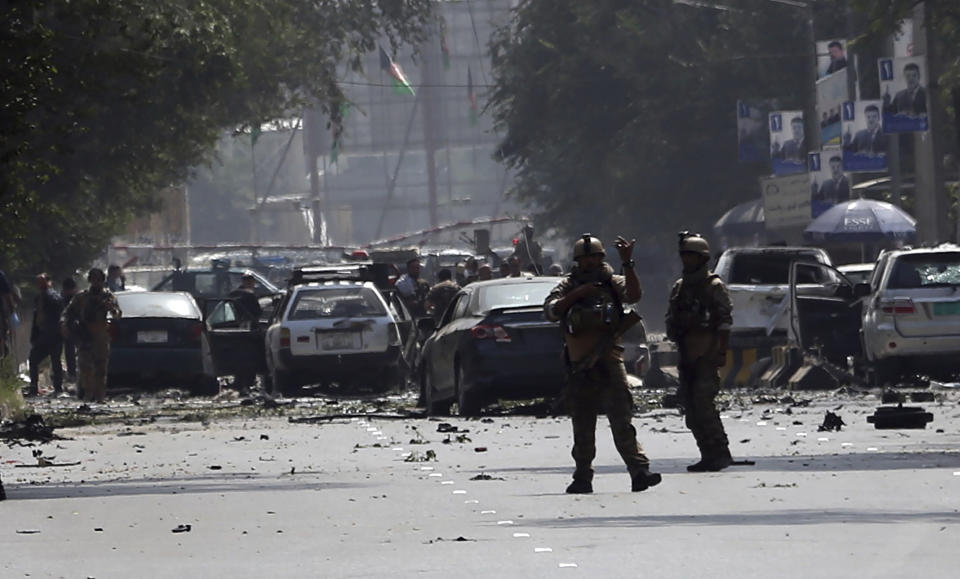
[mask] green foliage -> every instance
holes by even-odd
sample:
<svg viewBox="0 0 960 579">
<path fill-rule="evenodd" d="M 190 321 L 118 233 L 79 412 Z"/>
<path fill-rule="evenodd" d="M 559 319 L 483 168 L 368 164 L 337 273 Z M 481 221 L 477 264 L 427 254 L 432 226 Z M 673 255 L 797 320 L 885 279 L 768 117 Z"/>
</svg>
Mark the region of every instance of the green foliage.
<svg viewBox="0 0 960 579">
<path fill-rule="evenodd" d="M 677 229 L 695 228 L 706 231 L 725 208 L 758 196 L 756 177 L 764 168 L 739 165 L 735 114 L 737 98 L 778 97 L 784 109 L 802 108 L 809 97 L 804 71 L 810 60 L 804 11 L 760 0 L 737 3 L 738 10 L 718 10 L 679 4 L 668 0 L 524 0 L 517 6 L 514 23 L 498 30 L 491 42 L 496 86 L 490 99 L 494 117 L 504 136 L 500 150 L 503 160 L 519 173 L 518 198 L 543 208 L 542 222 L 572 234 L 584 230 L 603 233 L 656 234 L 671 242 Z"/>
<path fill-rule="evenodd" d="M 0 136 L 0 262 L 15 275 L 43 269 L 59 275 L 86 263 L 104 248 L 109 238 L 134 216 L 157 208 L 156 192 L 185 178 L 187 169 L 205 161 L 223 130 L 279 117 L 313 98 L 336 122 L 345 98 L 336 82 L 338 67 L 359 67 L 361 55 L 372 50 L 384 34 L 392 45 L 420 39 L 430 12 L 430 0 L 373 0 L 366 2 L 271 0 L 40 0 L 5 3 L 0 15 Z"/>
</svg>

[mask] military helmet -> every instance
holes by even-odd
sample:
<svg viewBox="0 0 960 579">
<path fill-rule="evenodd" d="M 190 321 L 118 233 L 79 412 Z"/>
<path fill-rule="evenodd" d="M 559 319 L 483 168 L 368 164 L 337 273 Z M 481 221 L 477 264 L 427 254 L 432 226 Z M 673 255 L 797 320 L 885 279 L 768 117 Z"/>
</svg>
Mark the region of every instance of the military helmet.
<svg viewBox="0 0 960 579">
<path fill-rule="evenodd" d="M 685 234 L 687 235 L 682 235 L 679 244 L 679 253 L 694 253 L 708 258 L 711 257 L 711 252 L 709 244 L 703 237 L 698 234 Z"/>
<path fill-rule="evenodd" d="M 585 233 L 577 241 L 574 246 L 574 250 L 573 255 L 574 259 L 590 255 L 598 254 L 605 257 L 605 251 L 601 242 L 598 238 L 594 237 L 589 233 Z"/>
</svg>

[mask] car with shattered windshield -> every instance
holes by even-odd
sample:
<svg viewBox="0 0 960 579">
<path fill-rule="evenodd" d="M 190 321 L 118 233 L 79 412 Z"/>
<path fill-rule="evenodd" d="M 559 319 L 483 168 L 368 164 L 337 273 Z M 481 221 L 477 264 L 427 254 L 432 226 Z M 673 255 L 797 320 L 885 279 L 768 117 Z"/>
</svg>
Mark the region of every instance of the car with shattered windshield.
<svg viewBox="0 0 960 579">
<path fill-rule="evenodd" d="M 869 295 L 864 299 L 862 336 L 865 356 L 878 375 L 878 381 L 893 380 L 907 372 L 928 372 L 954 374 L 958 371 L 957 359 L 960 354 L 960 246 L 945 244 L 934 247 L 897 250 L 882 253 L 870 283 Z"/>
<path fill-rule="evenodd" d="M 436 328 L 424 344 L 421 362 L 418 368 L 422 396 L 430 414 L 447 414 L 455 402 L 460 415 L 477 415 L 483 407 L 499 399 L 520 399 L 557 396 L 566 379 L 562 353 L 563 340 L 560 325 L 546 320 L 542 306 L 548 294 L 561 280 L 557 277 L 521 277 L 475 282 L 462 289 L 449 304 Z M 423 319 L 420 324 L 432 327 L 433 319 Z"/>
<path fill-rule="evenodd" d="M 289 395 L 296 394 L 305 385 L 364 387 L 379 390 L 403 387 L 418 353 L 416 328 L 410 313 L 397 294 L 375 282 L 379 277 L 375 271 L 364 266 L 325 267 L 295 271 L 289 290 L 279 296 L 273 313 L 264 330 L 263 343 L 267 381 L 275 390 Z"/>
</svg>

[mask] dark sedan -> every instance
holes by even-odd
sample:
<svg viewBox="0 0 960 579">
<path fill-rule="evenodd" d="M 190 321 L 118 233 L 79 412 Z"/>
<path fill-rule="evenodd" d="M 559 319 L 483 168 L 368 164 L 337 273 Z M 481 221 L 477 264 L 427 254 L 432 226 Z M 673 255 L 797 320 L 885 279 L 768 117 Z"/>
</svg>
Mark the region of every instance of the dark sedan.
<svg viewBox="0 0 960 579">
<path fill-rule="evenodd" d="M 425 343 L 420 368 L 422 394 L 430 414 L 446 414 L 455 401 L 458 405 L 460 415 L 477 415 L 483 406 L 500 398 L 515 399 L 558 395 L 565 380 L 565 371 L 562 359 L 562 337 L 559 325 L 545 320 L 542 303 L 561 278 L 543 277 L 524 277 L 475 282 L 462 289 L 451 302 L 435 331 Z M 429 326 L 432 321 L 421 321 Z"/>
<path fill-rule="evenodd" d="M 110 386 L 124 385 L 187 386 L 198 394 L 215 394 L 219 391 L 200 310 L 192 296 L 185 292 L 120 292 L 116 295 L 123 317 L 110 323 L 111 343 L 108 382 Z"/>
</svg>

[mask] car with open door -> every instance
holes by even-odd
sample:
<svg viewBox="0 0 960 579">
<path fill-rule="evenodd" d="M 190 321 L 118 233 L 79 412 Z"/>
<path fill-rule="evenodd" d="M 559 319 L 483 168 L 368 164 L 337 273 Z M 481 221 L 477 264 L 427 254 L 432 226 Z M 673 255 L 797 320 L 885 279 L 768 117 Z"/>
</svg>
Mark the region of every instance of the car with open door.
<svg viewBox="0 0 960 579">
<path fill-rule="evenodd" d="M 482 407 L 499 399 L 517 399 L 558 396 L 567 378 L 562 356 L 563 339 L 560 326 L 544 318 L 543 303 L 549 293 L 561 279 L 557 277 L 529 277 L 525 277 L 473 282 L 455 295 L 436 328 L 429 317 L 420 321 L 425 330 L 435 330 L 425 342 L 418 370 L 421 386 L 421 395 L 430 414 L 446 414 L 456 402 L 460 416 L 478 415 Z"/>
<path fill-rule="evenodd" d="M 791 302 L 789 321 L 789 335 L 804 351 L 818 350 L 826 359 L 845 368 L 849 357 L 860 358 L 862 353 L 860 335 L 862 320 L 862 301 L 868 290 L 864 284 L 854 284 L 837 269 L 827 263 L 795 261 L 789 267 L 789 294 Z M 804 291 L 805 287 L 817 287 L 818 292 Z"/>
<path fill-rule="evenodd" d="M 395 291 L 381 288 L 384 282 L 381 270 L 361 264 L 330 267 L 305 268 L 295 271 L 289 288 L 277 301 L 274 311 L 266 326 L 264 338 L 265 365 L 268 378 L 274 389 L 288 395 L 296 395 L 304 385 L 366 386 L 381 390 L 404 387 L 419 352 L 416 329 L 413 318 Z"/>
<path fill-rule="evenodd" d="M 123 317 L 110 320 L 111 345 L 107 379 L 109 388 L 121 386 L 150 387 L 166 387 L 183 386 L 198 394 L 213 395 L 219 391 L 211 353 L 200 310 L 192 296 L 185 292 L 128 292 L 115 293 Z"/>
</svg>

